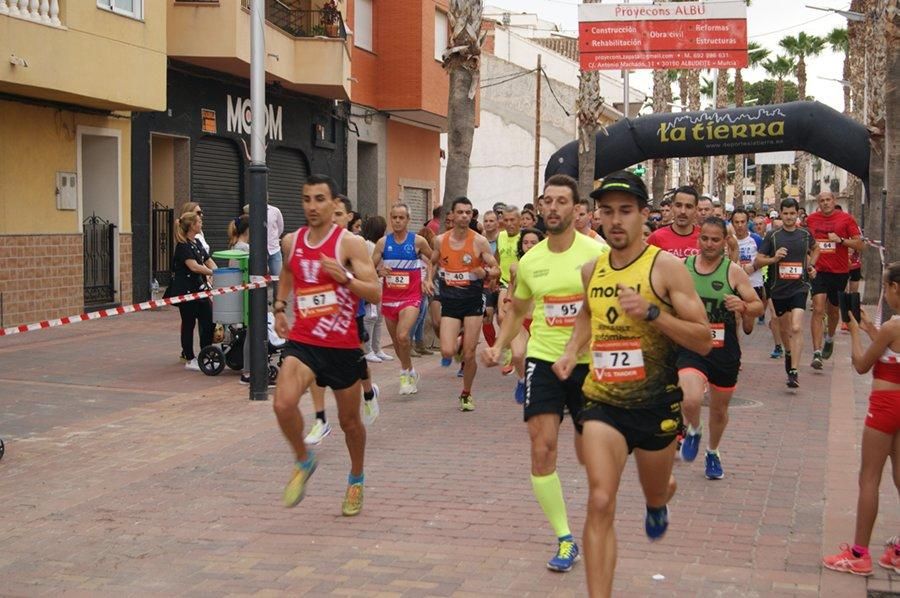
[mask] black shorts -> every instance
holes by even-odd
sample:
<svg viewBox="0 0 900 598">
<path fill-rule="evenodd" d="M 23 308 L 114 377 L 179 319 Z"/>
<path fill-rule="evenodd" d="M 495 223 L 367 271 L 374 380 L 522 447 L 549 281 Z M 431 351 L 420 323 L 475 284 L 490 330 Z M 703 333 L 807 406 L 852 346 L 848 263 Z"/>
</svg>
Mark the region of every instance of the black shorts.
<svg viewBox="0 0 900 598">
<path fill-rule="evenodd" d="M 441 302 L 441 317 L 453 318 L 463 320 L 467 317 L 479 316 L 483 316 L 485 308 L 485 298 L 481 293 L 476 296 L 460 298 L 452 298 L 444 297 Z"/>
<path fill-rule="evenodd" d="M 369 341 L 369 335 L 365 327 L 364 322 L 365 316 L 357 316 L 356 321 L 358 333 L 358 337 L 361 343 L 365 343 Z"/>
<path fill-rule="evenodd" d="M 754 287 L 754 290 L 758 296 L 761 301 L 762 301 L 764 305 L 767 299 L 767 295 L 766 290 L 764 286 L 759 286 L 761 287 Z"/>
<path fill-rule="evenodd" d="M 849 276 L 849 281 L 854 282 L 858 282 L 862 280 L 861 268 L 850 269 Z"/>
<path fill-rule="evenodd" d="M 734 389 L 737 383 L 740 367 L 740 361 L 731 362 L 720 359 L 701 356 L 685 350 L 680 350 L 678 356 L 676 366 L 679 371 L 683 369 L 690 369 L 698 371 L 712 387 L 725 391 Z"/>
<path fill-rule="evenodd" d="M 305 344 L 289 340 L 284 346 L 282 353 L 284 357 L 294 357 L 311 369 L 316 377 L 316 382 L 319 386 L 328 387 L 335 391 L 346 389 L 365 377 L 364 373 L 366 364 L 362 350 L 358 348 L 352 349 L 347 349 L 323 347 Z"/>
<path fill-rule="evenodd" d="M 534 416 L 551 413 L 557 414 L 562 422 L 566 406 L 571 416 L 577 432 L 581 432 L 582 427 L 579 419 L 584 403 L 583 393 L 581 389 L 588 370 L 588 364 L 577 364 L 567 381 L 561 381 L 552 370 L 552 362 L 527 357 L 525 379 L 526 391 L 524 407 L 524 421 Z"/>
<path fill-rule="evenodd" d="M 582 423 L 592 420 L 601 421 L 613 427 L 625 437 L 629 453 L 636 448 L 649 451 L 661 450 L 669 446 L 675 439 L 682 426 L 682 414 L 681 409 L 682 393 L 680 389 L 668 394 L 663 402 L 645 407 L 628 409 L 594 401 L 586 401 L 581 417 Z"/>
<path fill-rule="evenodd" d="M 499 291 L 492 292 L 487 290 L 484 292 L 485 304 L 485 309 L 489 308 L 496 309 L 498 305 Z"/>
<path fill-rule="evenodd" d="M 776 316 L 780 317 L 782 315 L 794 309 L 800 309 L 805 310 L 807 306 L 808 292 L 804 291 L 785 298 L 772 298 L 773 305 Z"/>
<path fill-rule="evenodd" d="M 845 291 L 849 277 L 849 273 L 842 273 L 818 272 L 811 282 L 811 293 L 813 296 L 825 293 L 830 304 L 834 306 L 839 306 L 839 293 Z"/>
</svg>

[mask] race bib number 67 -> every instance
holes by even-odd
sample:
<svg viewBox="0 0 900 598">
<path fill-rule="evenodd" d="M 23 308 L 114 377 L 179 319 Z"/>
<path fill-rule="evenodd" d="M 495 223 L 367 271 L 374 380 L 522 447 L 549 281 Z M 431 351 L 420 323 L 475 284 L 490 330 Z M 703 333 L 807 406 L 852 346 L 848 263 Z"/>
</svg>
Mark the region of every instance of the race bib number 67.
<svg viewBox="0 0 900 598">
<path fill-rule="evenodd" d="M 591 346 L 592 366 L 592 374 L 595 380 L 600 383 L 613 383 L 643 380 L 646 376 L 640 339 L 626 339 L 624 340 L 596 341 Z"/>
<path fill-rule="evenodd" d="M 312 318 L 333 315 L 339 311 L 337 295 L 333 285 L 320 285 L 322 286 L 312 287 L 299 292 L 296 298 L 296 307 L 300 318 Z"/>
</svg>

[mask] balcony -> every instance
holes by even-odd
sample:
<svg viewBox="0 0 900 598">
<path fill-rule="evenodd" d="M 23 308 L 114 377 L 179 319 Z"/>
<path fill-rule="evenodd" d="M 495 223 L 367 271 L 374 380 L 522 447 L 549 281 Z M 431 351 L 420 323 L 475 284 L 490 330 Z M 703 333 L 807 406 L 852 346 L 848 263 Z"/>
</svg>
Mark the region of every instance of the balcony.
<svg viewBox="0 0 900 598">
<path fill-rule="evenodd" d="M 53 0 L 41 2 L 37 0 L 0 0 L 0 15 L 7 15 L 18 18 L 59 28 L 62 24 L 59 18 L 60 11 L 59 0 Z"/>
<path fill-rule="evenodd" d="M 279 82 L 283 88 L 330 99 L 350 99 L 350 53 L 347 41 L 347 32 L 340 14 L 333 22 L 320 10 L 309 8 L 297 8 L 278 0 L 266 0 L 266 61 L 267 83 Z M 168 7 L 168 53 L 171 58 L 248 79 L 250 68 L 250 29 L 249 0 L 177 0 Z M 309 6 L 308 1 L 293 3 Z"/>
</svg>

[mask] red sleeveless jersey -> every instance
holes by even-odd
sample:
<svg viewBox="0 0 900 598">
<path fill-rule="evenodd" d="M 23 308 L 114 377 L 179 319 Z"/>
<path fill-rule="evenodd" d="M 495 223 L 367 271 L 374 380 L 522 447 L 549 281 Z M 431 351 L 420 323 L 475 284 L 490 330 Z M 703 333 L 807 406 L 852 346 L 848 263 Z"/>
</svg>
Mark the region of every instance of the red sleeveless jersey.
<svg viewBox="0 0 900 598">
<path fill-rule="evenodd" d="M 345 286 L 338 284 L 321 266 L 320 258 L 328 257 L 340 260 L 339 248 L 345 229 L 334 225 L 322 242 L 312 247 L 308 241 L 308 227 L 302 227 L 296 232 L 288 265 L 293 277 L 294 307 L 295 321 L 289 335 L 290 340 L 304 344 L 331 348 L 358 349 L 360 345 L 355 317 L 358 309 L 358 298 Z"/>
</svg>

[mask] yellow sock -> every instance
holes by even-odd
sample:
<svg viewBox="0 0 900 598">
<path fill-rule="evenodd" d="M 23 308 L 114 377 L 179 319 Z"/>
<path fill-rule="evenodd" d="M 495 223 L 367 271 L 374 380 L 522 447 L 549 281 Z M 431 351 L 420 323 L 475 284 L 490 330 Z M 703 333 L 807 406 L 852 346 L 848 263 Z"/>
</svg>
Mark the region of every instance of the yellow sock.
<svg viewBox="0 0 900 598">
<path fill-rule="evenodd" d="M 544 476 L 531 476 L 531 480 L 534 494 L 545 515 L 553 528 L 558 538 L 571 535 L 567 519 L 567 513 L 561 485 L 557 472 Z"/>
</svg>

